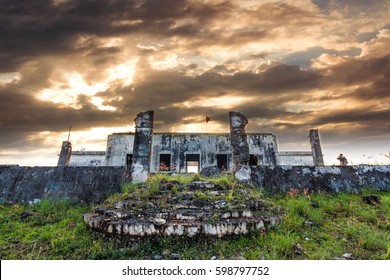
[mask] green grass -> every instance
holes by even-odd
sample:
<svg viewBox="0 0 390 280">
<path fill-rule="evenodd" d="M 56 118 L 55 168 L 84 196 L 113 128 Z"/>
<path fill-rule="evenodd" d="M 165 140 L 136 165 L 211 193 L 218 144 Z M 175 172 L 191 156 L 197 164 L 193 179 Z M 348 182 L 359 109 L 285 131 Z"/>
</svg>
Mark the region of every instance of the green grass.
<svg viewBox="0 0 390 280">
<path fill-rule="evenodd" d="M 122 189 L 122 193 L 131 193 L 136 190 L 139 186 L 139 183 L 126 183 L 122 186 L 121 191 Z"/>
<path fill-rule="evenodd" d="M 228 186 L 233 186 L 236 184 L 235 179 L 235 178 L 232 174 L 228 174 L 228 175 L 218 177 L 207 179 L 209 181 L 217 185 L 225 187 Z"/>
<path fill-rule="evenodd" d="M 81 220 L 82 214 L 89 210 L 89 207 L 76 206 L 66 201 L 43 201 L 42 203 L 33 205 L 23 205 L 1 206 L 0 215 L 0 223 L 1 233 L 0 237 L 1 259 L 77 259 L 86 257 L 85 253 L 90 247 L 93 240 L 90 235 L 85 232 L 85 226 Z M 21 215 L 27 212 L 31 215 L 21 220 Z"/>
<path fill-rule="evenodd" d="M 176 182 L 180 184 L 188 184 L 194 180 L 200 180 L 201 178 L 199 174 L 189 175 L 191 174 L 180 174 L 180 176 L 171 176 L 170 174 L 162 173 L 156 173 L 158 174 L 154 174 L 148 179 L 148 183 L 152 183 L 157 182 L 155 183 L 166 182 Z"/>
<path fill-rule="evenodd" d="M 302 195 L 295 197 L 282 197 L 277 199 L 277 204 L 283 207 L 287 210 L 287 214 L 280 228 L 291 229 L 299 238 L 298 242 L 305 248 L 304 258 L 309 259 L 331 259 L 340 257 L 345 253 L 351 253 L 355 259 L 385 259 L 388 254 L 388 249 L 390 245 L 390 231 L 388 227 L 390 219 L 390 205 L 389 200 L 390 196 L 389 192 L 380 193 L 374 192 L 369 192 L 369 194 L 375 194 L 381 197 L 381 203 L 376 205 L 371 205 L 364 203 L 361 199 L 362 195 L 352 194 L 343 194 L 335 195 L 325 194 L 308 196 Z M 313 207 L 313 202 L 320 207 Z"/>
<path fill-rule="evenodd" d="M 158 254 L 168 260 L 171 253 L 179 253 L 181 259 L 210 259 L 213 255 L 220 259 L 336 259 L 349 252 L 356 259 L 390 259 L 390 192 L 381 192 L 367 191 L 363 194 L 374 194 L 381 197 L 381 203 L 374 205 L 365 204 L 361 199 L 362 194 L 319 194 L 307 195 L 301 194 L 272 196 L 264 194 L 264 198 L 276 207 L 283 208 L 284 219 L 270 231 L 253 233 L 247 236 L 241 236 L 222 239 L 173 237 L 167 238 L 157 237 L 122 241 L 109 239 L 88 229 L 82 221 L 82 215 L 94 207 L 76 205 L 66 201 L 46 201 L 32 205 L 0 205 L 0 259 L 151 259 Z M 147 185 L 139 184 L 128 184 L 123 186 L 122 193 L 110 198 L 113 201 L 135 193 L 146 198 L 145 194 L 153 195 L 160 189 L 159 182 L 176 182 L 172 190 L 177 191 L 186 184 L 185 181 L 193 180 L 192 176 L 177 178 L 160 174 L 151 178 Z M 238 191 L 241 187 L 233 182 L 231 178 L 218 179 L 218 184 L 228 186 L 230 199 L 236 199 L 243 195 Z M 21 216 L 27 212 L 31 214 L 22 220 Z M 199 192 L 197 196 L 202 197 L 206 195 Z"/>
</svg>

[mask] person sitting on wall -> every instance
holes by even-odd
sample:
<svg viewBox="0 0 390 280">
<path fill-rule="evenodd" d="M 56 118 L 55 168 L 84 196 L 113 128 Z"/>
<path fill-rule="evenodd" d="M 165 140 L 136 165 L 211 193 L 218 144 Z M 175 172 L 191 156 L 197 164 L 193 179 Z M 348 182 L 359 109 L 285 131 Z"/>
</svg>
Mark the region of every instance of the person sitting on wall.
<svg viewBox="0 0 390 280">
<path fill-rule="evenodd" d="M 346 158 L 343 154 L 340 154 L 337 159 L 338 160 L 340 161 L 340 165 L 342 166 L 346 166 L 348 163 L 347 159 Z"/>
</svg>

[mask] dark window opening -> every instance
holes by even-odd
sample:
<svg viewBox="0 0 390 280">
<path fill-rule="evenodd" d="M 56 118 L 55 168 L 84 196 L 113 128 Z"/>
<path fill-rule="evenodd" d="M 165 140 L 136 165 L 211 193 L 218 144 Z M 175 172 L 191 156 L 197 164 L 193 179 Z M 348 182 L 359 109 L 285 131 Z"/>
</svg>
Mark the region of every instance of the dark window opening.
<svg viewBox="0 0 390 280">
<path fill-rule="evenodd" d="M 199 173 L 200 165 L 199 166 L 200 160 L 200 155 L 198 154 L 187 154 L 186 157 L 186 169 L 188 173 Z"/>
<path fill-rule="evenodd" d="M 171 163 L 171 154 L 160 154 L 159 169 L 159 171 L 170 171 Z"/>
<path fill-rule="evenodd" d="M 254 154 L 250 154 L 249 165 L 252 166 L 257 166 L 258 162 L 258 156 Z"/>
<path fill-rule="evenodd" d="M 228 168 L 227 154 L 217 154 L 217 167 L 222 171 L 226 171 Z"/>
<path fill-rule="evenodd" d="M 131 166 L 132 164 L 132 162 L 133 154 L 127 154 L 126 157 L 126 164 L 127 166 Z"/>
</svg>

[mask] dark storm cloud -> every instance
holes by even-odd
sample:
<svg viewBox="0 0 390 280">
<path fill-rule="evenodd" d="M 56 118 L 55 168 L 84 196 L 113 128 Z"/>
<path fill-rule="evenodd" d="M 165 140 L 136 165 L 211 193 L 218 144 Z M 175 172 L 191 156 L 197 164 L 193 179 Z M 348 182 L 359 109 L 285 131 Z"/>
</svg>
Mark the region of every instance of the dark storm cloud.
<svg viewBox="0 0 390 280">
<path fill-rule="evenodd" d="M 297 140 L 310 128 L 329 125 L 356 124 L 354 135 L 367 134 L 370 130 L 379 135 L 389 130 L 387 102 L 389 97 L 390 57 L 384 48 L 377 52 L 375 43 L 380 40 L 379 28 L 375 33 L 369 28 L 356 32 L 354 24 L 344 28 L 357 36 L 353 38 L 338 34 L 320 34 L 326 30 L 338 29 L 325 17 L 340 8 L 340 13 L 356 18 L 361 14 L 370 17 L 368 12 L 379 11 L 386 1 L 313 1 L 319 8 L 311 8 L 280 2 L 266 3 L 259 1 L 253 10 L 231 1 L 214 1 L 154 0 L 74 0 L 53 2 L 48 0 L 33 1 L 0 0 L 0 73 L 19 72 L 20 80 L 2 85 L 0 79 L 0 145 L 2 149 L 44 145 L 39 138 L 28 137 L 40 131 L 63 132 L 71 123 L 75 131 L 98 127 L 132 125 L 135 114 L 144 110 L 154 110 L 156 115 L 155 129 L 165 131 L 178 125 L 203 122 L 206 109 L 212 120 L 224 127 L 227 123 L 227 113 L 231 108 L 205 106 L 210 98 L 244 97 L 233 109 L 244 113 L 252 120 L 248 130 L 259 131 L 275 132 L 290 139 Z M 126 87 L 121 79 L 109 81 L 108 88 L 94 96 L 104 98 L 103 105 L 116 107 L 116 111 L 102 111 L 92 104 L 92 97 L 79 93 L 76 104 L 81 108 L 77 109 L 37 99 L 41 90 L 69 89 L 65 75 L 76 71 L 88 87 L 105 80 L 108 68 L 138 59 L 134 81 Z M 158 61 L 171 53 L 186 62 L 164 70 L 153 69 L 152 61 Z M 337 106 L 317 109 L 306 104 L 318 102 L 319 107 L 328 99 L 359 104 L 358 108 L 341 110 Z M 310 63 L 327 53 L 342 60 L 323 69 L 312 70 Z M 120 38 L 120 44 L 104 44 L 113 37 Z M 373 25 L 383 28 L 387 24 L 375 21 Z M 330 39 L 317 45 L 315 41 L 322 40 L 321 35 Z M 301 105 L 294 110 L 288 102 Z M 371 47 L 370 53 L 364 52 L 366 47 Z M 366 46 L 355 42 L 367 42 Z M 343 43 L 335 40 L 342 37 Z M 367 22 L 355 24 L 365 26 Z"/>
<path fill-rule="evenodd" d="M 156 129 L 163 129 L 167 127 L 171 127 L 177 124 L 182 124 L 201 123 L 205 122 L 205 114 L 207 113 L 213 123 L 214 122 L 224 125 L 228 125 L 228 114 L 232 109 L 224 108 L 197 107 L 193 106 L 191 107 L 168 107 L 155 110 L 155 113 L 158 117 Z M 286 110 L 271 107 L 266 104 L 257 103 L 258 102 L 243 104 L 233 110 L 244 112 L 247 117 L 251 119 L 257 119 L 262 118 L 266 119 L 278 117 L 284 117 L 288 118 L 292 115 L 299 115 L 289 112 L 284 111 Z M 254 128 L 253 122 L 248 129 L 248 131 L 258 131 L 258 127 Z"/>
<path fill-rule="evenodd" d="M 353 91 L 339 96 L 339 98 L 348 98 L 358 100 L 370 100 L 374 101 L 383 100 L 390 98 L 389 94 L 390 82 L 388 78 L 390 75 L 390 55 L 386 55 L 381 57 L 357 58 L 350 59 L 331 68 L 330 72 L 327 76 L 326 82 L 330 87 L 335 84 L 348 86 L 355 85 L 359 86 Z"/>
<path fill-rule="evenodd" d="M 159 71 L 150 69 L 146 70 L 148 74 L 146 79 L 140 82 L 133 89 L 132 86 L 119 88 L 102 93 L 98 95 L 106 98 L 122 96 L 123 100 L 114 100 L 105 104 L 119 108 L 124 112 L 129 112 L 136 108 L 141 109 L 170 107 L 173 103 L 178 104 L 188 101 L 205 100 L 206 103 L 208 98 L 230 96 L 238 96 L 256 98 L 251 103 L 261 103 L 263 98 L 274 98 L 274 105 L 281 102 L 276 98 L 278 96 L 284 100 L 296 100 L 307 90 L 318 87 L 321 82 L 321 76 L 317 73 L 313 71 L 303 70 L 298 66 L 280 64 L 271 66 L 263 72 L 256 73 L 250 72 L 239 72 L 232 75 L 223 75 L 213 71 L 209 71 L 197 76 L 191 76 L 175 71 Z M 266 106 L 269 106 L 271 102 L 268 100 Z M 220 68 L 214 68 L 215 71 Z"/>
<path fill-rule="evenodd" d="M 206 45 L 214 45 L 235 48 L 246 44 L 249 42 L 262 42 L 275 40 L 277 38 L 286 38 L 293 37 L 300 33 L 302 28 L 309 26 L 314 26 L 322 22 L 322 19 L 313 13 L 289 4 L 279 2 L 277 3 L 267 3 L 259 5 L 256 10 L 248 10 L 230 5 L 224 3 L 219 16 L 221 19 L 225 20 L 225 24 L 216 29 L 214 28 L 206 28 L 201 24 L 197 25 L 195 30 L 201 30 L 201 32 L 194 33 L 190 41 L 191 46 L 200 47 Z M 242 20 L 246 23 L 245 27 L 235 28 L 233 33 L 228 26 Z M 287 28 L 290 31 L 286 32 Z"/>
<path fill-rule="evenodd" d="M 2 0 L 0 4 L 2 8 L 0 12 L 0 33 L 1 43 L 0 48 L 3 65 L 3 70 L 13 71 L 22 63 L 38 56 L 47 55 L 62 55 L 74 51 L 75 36 L 85 34 L 92 34 L 107 35 L 114 31 L 103 17 L 98 20 L 98 7 L 104 7 L 107 2 L 102 0 L 102 5 L 96 5 L 93 9 L 89 11 L 91 16 L 77 17 L 76 6 L 82 11 L 87 1 L 70 1 L 75 4 L 74 8 L 64 8 L 60 6 L 53 6 L 51 1 L 10 1 Z M 74 15 L 68 15 L 71 9 Z"/>
<path fill-rule="evenodd" d="M 364 101 L 372 101 L 385 102 L 389 102 L 390 98 L 390 94 L 389 90 L 390 86 L 390 81 L 387 79 L 382 79 L 384 80 L 375 81 L 371 86 L 361 87 L 356 90 L 352 93 L 349 95 L 356 99 Z M 348 96 L 343 96 L 346 97 Z"/>
<path fill-rule="evenodd" d="M 334 110 L 331 111 L 327 110 L 323 115 L 318 117 L 312 124 L 315 125 L 345 123 L 357 124 L 372 123 L 376 126 L 376 125 L 380 124 L 381 127 L 388 132 L 390 132 L 390 119 L 387 117 L 390 116 L 390 109 L 374 110 L 370 107 L 363 108 L 356 109 Z"/>
<path fill-rule="evenodd" d="M 80 29 L 80 23 L 70 20 L 65 23 L 53 8 L 50 12 L 50 8 L 41 9 L 38 7 L 32 7 L 28 9 L 18 9 L 11 4 L 15 1 L 2 1 L 2 9 L 0 13 L 0 28 L 1 46 L 0 44 L 1 58 L 4 64 L 2 71 L 13 71 L 23 63 L 38 56 L 58 54 L 64 55 L 73 49 L 74 37 Z M 22 2 L 15 2 L 20 4 L 24 7 Z M 32 1 L 31 2 L 36 3 L 39 1 Z M 45 4 L 50 7 L 48 3 Z"/>
<path fill-rule="evenodd" d="M 116 107 L 123 115 L 132 116 L 143 110 L 154 109 L 158 118 L 156 129 L 168 128 L 179 123 L 183 124 L 183 119 L 193 117 L 190 122 L 202 122 L 204 113 L 208 110 L 213 116 L 213 121 L 225 123 L 227 114 L 230 109 L 193 106 L 189 108 L 181 104 L 187 102 L 191 104 L 202 103 L 207 104 L 208 98 L 228 98 L 233 96 L 250 98 L 249 101 L 237 105 L 235 109 L 244 112 L 251 118 L 263 118 L 267 119 L 300 117 L 298 113 L 290 112 L 282 108 L 283 102 L 291 100 L 298 100 L 305 96 L 305 91 L 318 87 L 321 82 L 321 77 L 318 72 L 303 70 L 296 66 L 277 64 L 259 73 L 241 72 L 231 75 L 223 75 L 211 70 L 197 76 L 189 76 L 174 70 L 166 71 L 160 71 L 149 69 L 145 70 L 148 74 L 147 79 L 139 82 L 135 88 L 130 87 L 119 87 L 115 90 L 99 93 L 98 96 L 107 98 L 120 96 L 124 99 L 109 101 L 104 104 Z M 219 70 L 218 66 L 213 70 Z"/>
<path fill-rule="evenodd" d="M 328 13 L 333 10 L 337 10 L 340 12 L 352 14 L 356 13 L 357 11 L 362 12 L 371 12 L 382 8 L 389 2 L 386 0 L 373 0 L 369 1 L 363 0 L 335 0 L 331 1 L 327 0 L 312 0 L 311 2 L 319 7 L 323 11 Z"/>
<path fill-rule="evenodd" d="M 117 125 L 111 123 L 109 119 L 116 119 L 120 120 L 122 116 L 108 111 L 103 112 L 98 110 L 90 103 L 87 98 L 80 97 L 79 104 L 84 106 L 80 109 L 62 108 L 48 102 L 39 101 L 30 95 L 20 93 L 10 86 L 0 88 L 0 94 L 1 98 L 0 107 L 0 125 L 1 131 L 0 144 L 2 148 L 15 148 L 33 133 L 44 131 L 60 132 L 65 130 L 71 123 L 77 130 L 88 129 L 95 126 L 108 126 Z"/>
<path fill-rule="evenodd" d="M 0 49 L 2 65 L 2 71 L 13 71 L 24 62 L 36 57 L 46 55 L 63 55 L 80 52 L 75 47 L 76 36 L 85 35 L 108 36 L 132 34 L 136 33 L 151 34 L 158 36 L 199 36 L 200 25 L 217 18 L 229 10 L 231 5 L 227 3 L 223 3 L 216 5 L 188 5 L 186 1 L 180 0 L 174 0 L 158 1 L 154 0 L 140 1 L 113 1 L 81 0 L 65 1 L 59 5 L 54 5 L 52 1 L 47 0 L 37 1 L 26 1 L 0 0 L 0 36 L 1 40 Z M 193 18 L 196 23 L 175 27 L 177 21 L 183 18 Z M 113 49 L 107 51 L 119 51 Z M 130 20 L 130 24 L 125 23 Z"/>
<path fill-rule="evenodd" d="M 360 84 L 364 82 L 374 81 L 380 79 L 386 79 L 386 77 L 389 77 L 390 71 L 390 55 L 382 57 L 375 57 L 367 59 L 358 59 L 350 60 L 347 62 L 334 67 L 332 70 L 335 80 L 347 85 Z"/>
<path fill-rule="evenodd" d="M 307 90 L 317 86 L 320 81 L 321 76 L 317 72 L 309 70 L 303 70 L 299 65 L 292 65 L 280 64 L 269 68 L 263 72 L 257 74 L 253 73 L 237 73 L 232 78 L 232 84 L 236 85 L 244 90 L 272 93 L 280 93 L 293 92 L 297 90 Z"/>
<path fill-rule="evenodd" d="M 91 54 L 120 52 L 120 49 L 106 49 L 91 45 L 78 48 L 75 44 L 79 36 L 94 36 L 101 37 L 133 35 L 142 36 L 152 36 L 156 39 L 179 37 L 189 40 L 188 43 L 197 48 L 207 45 L 237 46 L 253 41 L 259 41 L 273 38 L 279 34 L 272 29 L 279 28 L 281 21 L 285 26 L 294 25 L 304 25 L 316 20 L 312 14 L 298 8 L 285 4 L 264 4 L 255 12 L 242 10 L 227 1 L 216 4 L 198 4 L 180 0 L 111 1 L 83 0 L 63 1 L 62 4 L 54 5 L 52 1 L 47 0 L 39 1 L 23 1 L 1 0 L 0 23 L 0 58 L 2 62 L 2 71 L 14 71 L 25 62 L 40 56 L 79 54 L 83 50 Z M 247 27 L 238 29 L 233 32 L 226 32 L 227 26 L 221 26 L 215 29 L 214 23 L 221 19 L 226 20 L 230 18 L 236 20 L 238 11 L 247 16 L 252 17 L 253 23 L 249 22 Z M 190 22 L 181 23 L 181 20 L 190 20 Z M 259 24 L 264 27 L 259 29 Z"/>
</svg>

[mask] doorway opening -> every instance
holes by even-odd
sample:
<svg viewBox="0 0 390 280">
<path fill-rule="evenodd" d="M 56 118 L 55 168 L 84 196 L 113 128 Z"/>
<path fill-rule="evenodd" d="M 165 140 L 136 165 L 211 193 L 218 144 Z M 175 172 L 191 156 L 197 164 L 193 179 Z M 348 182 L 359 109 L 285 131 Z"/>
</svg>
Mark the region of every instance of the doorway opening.
<svg viewBox="0 0 390 280">
<path fill-rule="evenodd" d="M 133 154 L 126 154 L 126 166 L 128 166 L 128 167 L 132 165 L 132 162 Z"/>
<path fill-rule="evenodd" d="M 222 171 L 227 171 L 228 167 L 227 154 L 218 154 L 216 155 L 217 159 L 217 167 Z"/>
<path fill-rule="evenodd" d="M 252 166 L 257 166 L 258 162 L 258 156 L 255 154 L 250 154 L 249 165 Z"/>
<path fill-rule="evenodd" d="M 186 157 L 186 169 L 187 173 L 199 173 L 200 165 L 200 155 L 198 154 L 187 154 Z"/>
<path fill-rule="evenodd" d="M 171 154 L 160 154 L 159 167 L 159 171 L 170 171 L 171 163 Z"/>
</svg>

